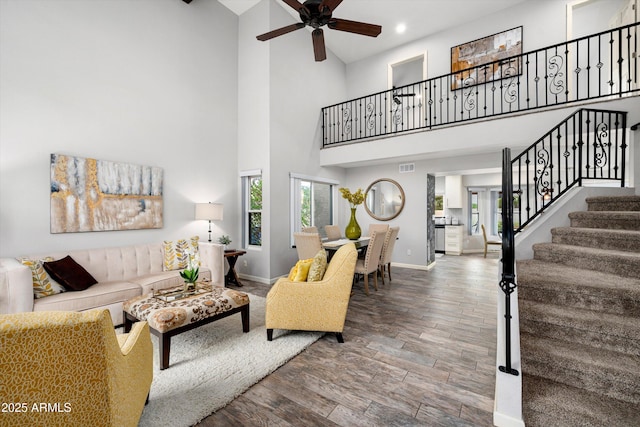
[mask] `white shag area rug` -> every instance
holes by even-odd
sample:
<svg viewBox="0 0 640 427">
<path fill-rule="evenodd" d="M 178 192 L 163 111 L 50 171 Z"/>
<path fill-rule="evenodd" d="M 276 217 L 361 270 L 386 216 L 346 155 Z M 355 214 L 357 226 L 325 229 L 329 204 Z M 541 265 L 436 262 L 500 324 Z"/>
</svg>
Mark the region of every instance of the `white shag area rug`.
<svg viewBox="0 0 640 427">
<path fill-rule="evenodd" d="M 239 313 L 173 337 L 171 341 L 170 367 L 160 372 L 158 361 L 158 339 L 151 335 L 154 348 L 154 377 L 151 387 L 149 402 L 144 410 L 138 426 L 191 426 L 226 405 L 253 385 L 295 356 L 321 337 L 324 333 L 312 332 L 275 330 L 273 341 L 267 341 L 265 325 L 265 298 L 250 294 L 250 332 L 242 333 L 241 317 Z"/>
</svg>

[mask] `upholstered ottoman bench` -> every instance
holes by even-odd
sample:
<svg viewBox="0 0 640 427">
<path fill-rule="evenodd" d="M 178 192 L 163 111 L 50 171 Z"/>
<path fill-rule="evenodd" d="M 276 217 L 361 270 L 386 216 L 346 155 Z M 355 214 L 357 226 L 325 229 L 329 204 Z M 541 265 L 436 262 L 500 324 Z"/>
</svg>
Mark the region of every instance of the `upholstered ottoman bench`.
<svg viewBox="0 0 640 427">
<path fill-rule="evenodd" d="M 149 294 L 133 298 L 123 304 L 124 332 L 129 332 L 134 321 L 147 321 L 151 332 L 159 338 L 159 361 L 161 371 L 169 366 L 170 343 L 171 337 L 236 313 L 241 313 L 243 333 L 249 332 L 249 313 L 250 303 L 248 294 L 223 287 L 208 287 L 199 289 L 194 295 L 185 296 L 181 294 L 181 287 L 162 292 L 160 295 Z"/>
</svg>

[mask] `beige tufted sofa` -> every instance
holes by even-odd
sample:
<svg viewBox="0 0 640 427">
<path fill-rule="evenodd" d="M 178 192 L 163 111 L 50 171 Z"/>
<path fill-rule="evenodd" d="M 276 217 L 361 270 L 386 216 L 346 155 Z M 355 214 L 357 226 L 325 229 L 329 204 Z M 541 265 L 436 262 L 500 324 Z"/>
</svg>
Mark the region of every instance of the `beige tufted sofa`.
<svg viewBox="0 0 640 427">
<path fill-rule="evenodd" d="M 109 309 L 114 325 L 123 325 L 123 302 L 137 296 L 149 293 L 154 289 L 163 289 L 184 283 L 177 270 L 171 271 L 163 271 L 163 244 L 153 244 L 60 252 L 27 256 L 39 259 L 47 257 L 59 259 L 69 255 L 99 282 L 82 291 L 69 291 L 34 300 L 32 275 L 30 269 L 15 259 L 9 258 L 0 258 L 0 314 L 36 311 L 82 311 L 99 308 Z M 216 286 L 224 286 L 224 247 L 218 243 L 198 243 L 201 264 L 200 277 L 210 279 Z"/>
</svg>

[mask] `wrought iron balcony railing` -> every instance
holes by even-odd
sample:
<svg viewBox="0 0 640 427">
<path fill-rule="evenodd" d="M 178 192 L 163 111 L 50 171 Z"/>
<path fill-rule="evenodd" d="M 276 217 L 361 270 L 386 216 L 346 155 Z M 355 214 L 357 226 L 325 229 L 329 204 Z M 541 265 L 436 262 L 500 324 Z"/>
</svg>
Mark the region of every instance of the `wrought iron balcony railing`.
<svg viewBox="0 0 640 427">
<path fill-rule="evenodd" d="M 638 62 L 638 23 L 565 42 L 487 64 L 336 104 L 323 108 L 323 147 L 381 136 L 430 128 L 536 109 L 613 96 L 621 96 L 639 91 Z"/>
</svg>

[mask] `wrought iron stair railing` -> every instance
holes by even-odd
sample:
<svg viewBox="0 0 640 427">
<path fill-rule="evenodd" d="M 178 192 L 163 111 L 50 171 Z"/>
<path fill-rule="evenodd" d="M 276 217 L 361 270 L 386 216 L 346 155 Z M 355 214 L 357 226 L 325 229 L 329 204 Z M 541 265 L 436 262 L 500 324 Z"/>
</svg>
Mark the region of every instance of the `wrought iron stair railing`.
<svg viewBox="0 0 640 427">
<path fill-rule="evenodd" d="M 617 180 L 624 186 L 627 143 L 626 145 L 627 112 L 587 109 L 580 109 L 566 118 L 520 154 L 512 160 L 512 179 L 514 187 L 514 228 L 517 233 L 539 215 L 568 190 L 576 185 L 581 186 L 584 180 Z"/>
<path fill-rule="evenodd" d="M 332 105 L 322 109 L 323 123 L 323 146 L 328 147 L 337 144 L 470 121 L 541 108 L 613 96 L 619 97 L 639 91 L 638 78 L 638 23 L 606 31 L 453 73 Z"/>
<path fill-rule="evenodd" d="M 561 122 L 512 160 L 510 148 L 503 149 L 502 185 L 502 277 L 499 284 L 505 296 L 505 365 L 498 368 L 503 372 L 518 375 L 518 371 L 511 367 L 511 328 L 510 297 L 517 287 L 515 271 L 515 235 L 573 187 L 583 185 L 586 180 L 602 180 L 619 181 L 621 188 L 625 186 L 627 154 L 627 112 L 587 109 L 580 109 Z"/>
</svg>

